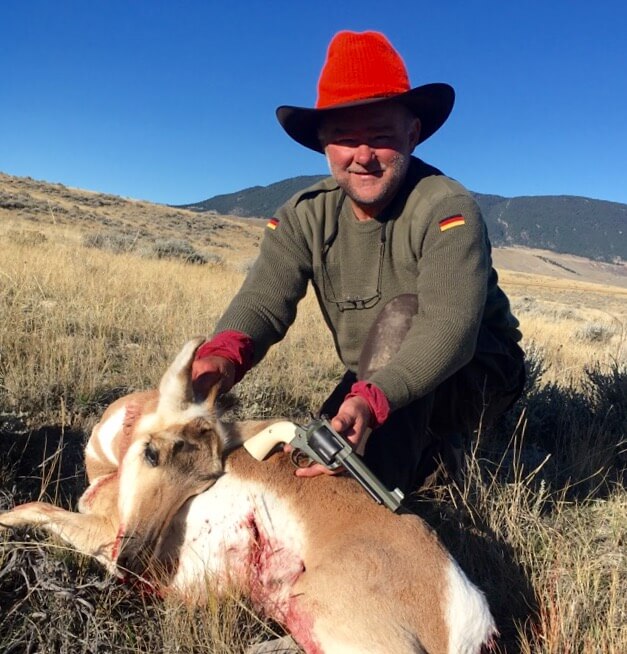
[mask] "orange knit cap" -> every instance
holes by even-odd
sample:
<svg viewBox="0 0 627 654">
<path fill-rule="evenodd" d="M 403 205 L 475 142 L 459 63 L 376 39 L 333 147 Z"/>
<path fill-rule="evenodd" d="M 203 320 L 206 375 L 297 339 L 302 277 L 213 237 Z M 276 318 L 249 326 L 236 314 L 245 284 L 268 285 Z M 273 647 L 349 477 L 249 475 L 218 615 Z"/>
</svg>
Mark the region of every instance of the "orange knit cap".
<svg viewBox="0 0 627 654">
<path fill-rule="evenodd" d="M 316 108 L 323 109 L 371 98 L 383 98 L 407 92 L 411 89 L 406 68 L 402 59 L 384 35 L 378 32 L 370 31 L 361 33 L 349 31 L 341 31 L 334 36 L 328 48 L 327 57 L 319 78 Z"/>
</svg>

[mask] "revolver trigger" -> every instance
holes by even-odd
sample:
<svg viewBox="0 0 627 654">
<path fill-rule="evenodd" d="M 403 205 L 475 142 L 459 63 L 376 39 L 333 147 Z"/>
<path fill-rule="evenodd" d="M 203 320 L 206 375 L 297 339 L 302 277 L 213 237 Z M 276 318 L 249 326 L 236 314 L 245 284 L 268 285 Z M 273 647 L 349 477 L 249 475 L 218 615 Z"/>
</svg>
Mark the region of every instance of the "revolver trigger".
<svg viewBox="0 0 627 654">
<path fill-rule="evenodd" d="M 301 450 L 297 449 L 293 449 L 290 454 L 290 459 L 293 465 L 297 468 L 307 468 L 313 464 L 313 460 L 305 453 Z"/>
</svg>

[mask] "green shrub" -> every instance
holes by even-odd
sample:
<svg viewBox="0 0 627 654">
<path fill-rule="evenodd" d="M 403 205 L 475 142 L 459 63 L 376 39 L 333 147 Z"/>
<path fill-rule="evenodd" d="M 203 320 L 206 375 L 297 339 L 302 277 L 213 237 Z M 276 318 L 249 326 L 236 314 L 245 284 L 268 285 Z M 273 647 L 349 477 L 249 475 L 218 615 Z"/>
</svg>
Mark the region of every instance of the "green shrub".
<svg viewBox="0 0 627 654">
<path fill-rule="evenodd" d="M 111 251 L 116 253 L 129 252 L 134 251 L 138 239 L 134 236 L 119 232 L 110 232 L 108 233 L 96 232 L 87 234 L 83 238 L 83 242 L 84 246 Z"/>
<path fill-rule="evenodd" d="M 577 338 L 583 341 L 593 343 L 607 343 L 611 339 L 615 332 L 607 325 L 595 323 L 588 323 L 579 329 L 578 329 L 576 333 Z"/>
<path fill-rule="evenodd" d="M 188 263 L 201 264 L 205 264 L 209 261 L 206 256 L 198 252 L 188 241 L 180 239 L 168 239 L 166 240 L 157 240 L 147 245 L 142 252 L 143 255 L 154 258 L 181 259 Z"/>
</svg>

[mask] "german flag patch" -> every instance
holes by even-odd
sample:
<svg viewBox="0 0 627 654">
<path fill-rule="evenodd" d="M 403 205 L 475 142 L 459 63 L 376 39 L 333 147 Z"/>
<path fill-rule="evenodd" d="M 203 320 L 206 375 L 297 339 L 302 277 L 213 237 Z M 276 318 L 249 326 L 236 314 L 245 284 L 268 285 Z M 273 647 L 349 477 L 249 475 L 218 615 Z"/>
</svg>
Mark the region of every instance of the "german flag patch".
<svg viewBox="0 0 627 654">
<path fill-rule="evenodd" d="M 279 220 L 277 218 L 273 217 L 268 222 L 266 226 L 268 228 L 272 230 L 275 230 L 279 224 Z"/>
<path fill-rule="evenodd" d="M 439 221 L 439 227 L 441 232 L 444 232 L 455 227 L 465 225 L 465 218 L 461 215 L 455 215 Z"/>
</svg>

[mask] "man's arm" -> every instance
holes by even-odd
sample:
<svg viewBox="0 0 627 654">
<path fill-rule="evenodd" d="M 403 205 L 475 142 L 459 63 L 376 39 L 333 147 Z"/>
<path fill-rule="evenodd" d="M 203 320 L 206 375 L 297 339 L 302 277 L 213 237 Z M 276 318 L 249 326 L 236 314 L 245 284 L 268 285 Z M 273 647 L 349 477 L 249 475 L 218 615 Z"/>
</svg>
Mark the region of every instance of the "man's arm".
<svg viewBox="0 0 627 654">
<path fill-rule="evenodd" d="M 471 196 L 454 195 L 438 203 L 433 210 L 421 245 L 416 286 L 417 300 L 417 312 L 410 328 L 399 349 L 385 366 L 372 374 L 368 379 L 382 390 L 390 404 L 391 410 L 401 407 L 430 392 L 472 359 L 485 306 L 491 262 L 485 225 L 478 206 Z"/>
<path fill-rule="evenodd" d="M 222 392 L 226 392 L 243 377 L 246 372 L 263 358 L 270 346 L 282 339 L 295 317 L 297 304 L 304 295 L 311 275 L 311 255 L 294 211 L 285 206 L 277 214 L 277 218 L 268 223 L 258 258 L 242 286 L 217 324 L 214 337 L 200 347 L 193 365 L 192 374 L 195 392 L 201 396 L 216 382 L 220 382 Z"/>
<path fill-rule="evenodd" d="M 384 422 L 390 410 L 405 405 L 431 391 L 467 362 L 473 355 L 486 297 L 487 284 L 491 263 L 484 223 L 476 203 L 470 196 L 456 196 L 447 199 L 435 208 L 424 237 L 419 259 L 419 276 L 417 284 L 418 309 L 411 326 L 398 351 L 386 365 L 353 387 L 331 422 L 334 429 L 341 433 L 356 447 L 363 447 L 369 428 L 375 428 Z M 329 472 L 321 466 L 313 466 L 296 473 L 304 477 Z"/>
</svg>

